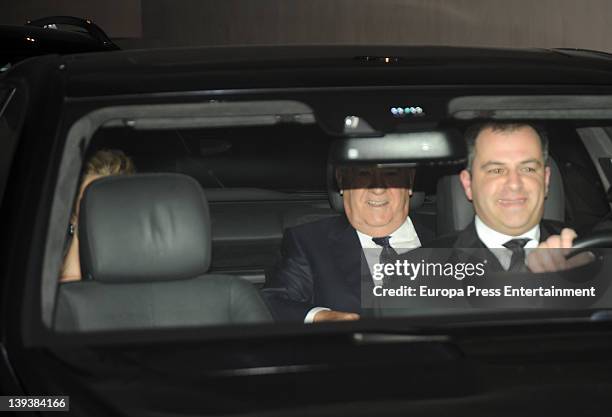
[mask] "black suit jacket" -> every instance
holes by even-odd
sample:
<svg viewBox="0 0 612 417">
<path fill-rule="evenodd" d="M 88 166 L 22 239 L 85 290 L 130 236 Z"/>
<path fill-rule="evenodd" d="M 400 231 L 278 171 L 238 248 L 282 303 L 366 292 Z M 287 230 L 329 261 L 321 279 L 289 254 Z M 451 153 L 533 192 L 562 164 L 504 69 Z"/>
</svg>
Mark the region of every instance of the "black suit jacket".
<svg viewBox="0 0 612 417">
<path fill-rule="evenodd" d="M 267 276 L 267 281 L 262 293 L 276 319 L 283 321 L 303 321 L 309 310 L 315 307 L 325 307 L 338 311 L 362 313 L 361 299 L 362 283 L 365 289 L 370 287 L 373 283 L 357 233 L 345 216 L 338 216 L 286 229 L 283 238 L 280 259 Z M 417 233 L 422 243 L 427 241 L 427 232 L 413 221 Z"/>
<path fill-rule="evenodd" d="M 474 221 L 472 221 L 466 228 L 461 231 L 438 238 L 429 243 L 426 247 L 431 248 L 432 254 L 438 250 L 454 248 L 456 250 L 448 251 L 443 255 L 442 253 L 434 257 L 439 259 L 442 257 L 446 258 L 449 262 L 473 262 L 477 260 L 472 258 L 473 253 L 478 253 L 478 261 L 482 261 L 483 256 L 486 259 L 491 271 L 502 271 L 503 269 L 495 255 L 487 249 L 483 242 L 478 237 Z M 547 220 L 542 220 L 540 224 L 540 241 L 543 241 L 552 235 L 559 234 L 564 226 L 561 222 Z M 478 251 L 469 251 L 461 250 L 466 248 L 479 249 L 483 249 Z"/>
<path fill-rule="evenodd" d="M 412 286 L 418 289 L 422 284 L 432 289 L 465 289 L 467 285 L 485 286 L 481 288 L 501 288 L 508 283 L 508 276 L 495 255 L 478 237 L 474 221 L 464 229 L 458 232 L 441 237 L 432 241 L 423 248 L 408 252 L 400 256 L 400 261 L 416 264 L 421 263 L 447 265 L 474 265 L 481 264 L 484 270 L 486 281 L 479 278 L 457 279 L 450 279 L 446 276 L 432 275 L 422 275 L 413 281 L 404 277 L 390 281 L 388 286 L 393 287 Z M 412 314 L 416 311 L 422 312 L 444 310 L 469 309 L 475 306 L 486 308 L 500 308 L 504 306 L 505 298 L 493 297 L 484 297 L 473 299 L 462 297 L 450 299 L 443 297 L 387 297 L 382 302 L 381 308 L 384 314 L 394 315 L 405 314 L 400 312 L 402 308 Z M 564 225 L 558 222 L 543 220 L 540 224 L 540 241 L 545 240 L 552 235 L 559 234 Z M 526 279 L 528 283 L 540 283 L 530 274 L 520 274 L 513 273 L 512 279 L 516 283 Z M 515 307 L 511 299 L 510 307 Z M 472 275 L 466 273 L 465 278 Z"/>
</svg>

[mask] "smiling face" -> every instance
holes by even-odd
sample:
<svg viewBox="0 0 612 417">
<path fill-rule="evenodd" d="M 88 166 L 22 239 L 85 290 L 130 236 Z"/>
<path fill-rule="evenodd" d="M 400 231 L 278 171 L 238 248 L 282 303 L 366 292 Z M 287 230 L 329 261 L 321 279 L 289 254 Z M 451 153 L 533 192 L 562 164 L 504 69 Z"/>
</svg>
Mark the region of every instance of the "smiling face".
<svg viewBox="0 0 612 417">
<path fill-rule="evenodd" d="M 409 197 L 413 191 L 409 187 L 412 181 L 413 170 L 405 168 L 353 168 L 344 174 L 343 182 L 348 186 L 343 189 L 343 199 L 345 212 L 350 223 L 356 230 L 373 237 L 382 237 L 390 235 L 402 225 L 408 216 L 409 208 Z"/>
<path fill-rule="evenodd" d="M 528 125 L 511 130 L 503 131 L 486 128 L 477 136 L 471 173 L 465 170 L 461 172 L 460 178 L 468 199 L 472 200 L 476 214 L 488 226 L 501 233 L 513 236 L 521 235 L 540 223 L 544 209 L 544 202 L 548 189 L 550 174 L 550 168 L 545 165 L 541 142 L 536 131 Z"/>
</svg>

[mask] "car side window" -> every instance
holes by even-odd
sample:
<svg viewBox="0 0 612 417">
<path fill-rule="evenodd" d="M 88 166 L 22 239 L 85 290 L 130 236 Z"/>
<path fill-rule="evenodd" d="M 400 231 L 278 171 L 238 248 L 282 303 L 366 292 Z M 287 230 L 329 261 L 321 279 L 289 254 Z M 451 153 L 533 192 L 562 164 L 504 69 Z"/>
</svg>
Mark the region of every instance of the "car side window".
<svg viewBox="0 0 612 417">
<path fill-rule="evenodd" d="M 12 162 L 13 155 L 17 145 L 24 119 L 25 111 L 25 95 L 23 91 L 16 87 L 8 85 L 4 85 L 0 83 L 0 201 L 1 203 Z"/>
</svg>

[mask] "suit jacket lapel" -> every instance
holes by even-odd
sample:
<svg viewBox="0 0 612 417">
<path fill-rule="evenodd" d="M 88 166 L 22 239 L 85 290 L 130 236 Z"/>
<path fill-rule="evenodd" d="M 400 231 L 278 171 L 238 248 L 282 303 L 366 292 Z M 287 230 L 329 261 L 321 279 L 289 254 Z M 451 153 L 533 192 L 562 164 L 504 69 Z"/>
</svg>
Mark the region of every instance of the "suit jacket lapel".
<svg viewBox="0 0 612 417">
<path fill-rule="evenodd" d="M 422 226 L 420 222 L 415 222 L 415 221 L 411 219 L 414 228 L 417 235 L 422 246 L 427 246 L 427 244 L 435 238 L 435 234 L 431 231 Z"/>
<path fill-rule="evenodd" d="M 358 289 L 363 274 L 360 272 L 364 264 L 370 281 L 372 281 L 362 248 L 356 231 L 344 216 L 341 216 L 329 233 L 331 254 L 337 268 L 342 276 L 341 278 L 347 281 L 352 288 L 353 284 Z"/>
<path fill-rule="evenodd" d="M 540 242 L 544 241 L 552 235 L 556 235 L 560 233 L 564 225 L 560 222 L 552 221 L 542 220 L 540 224 Z"/>
<path fill-rule="evenodd" d="M 499 271 L 503 269 L 497 258 L 484 244 L 479 238 L 477 234 L 474 221 L 472 221 L 464 230 L 460 232 L 454 246 L 457 250 L 454 255 L 456 259 L 454 259 L 455 262 L 470 263 L 477 263 L 486 260 L 488 267 L 493 271 Z M 475 256 L 474 251 L 469 249 L 479 249 L 478 256 Z"/>
</svg>

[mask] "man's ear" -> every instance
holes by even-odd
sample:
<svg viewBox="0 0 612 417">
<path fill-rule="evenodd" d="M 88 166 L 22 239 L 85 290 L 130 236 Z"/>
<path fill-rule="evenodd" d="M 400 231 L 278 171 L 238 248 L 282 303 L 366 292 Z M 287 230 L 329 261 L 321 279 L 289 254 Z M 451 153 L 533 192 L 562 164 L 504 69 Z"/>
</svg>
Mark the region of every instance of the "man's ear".
<svg viewBox="0 0 612 417">
<path fill-rule="evenodd" d="M 472 200 L 471 178 L 471 176 L 470 172 L 464 169 L 465 170 L 462 170 L 459 176 L 460 181 L 463 187 L 465 193 L 467 197 L 471 202 Z"/>
<path fill-rule="evenodd" d="M 548 196 L 549 186 L 550 180 L 551 170 L 550 166 L 546 166 L 545 169 L 545 196 Z"/>
</svg>

